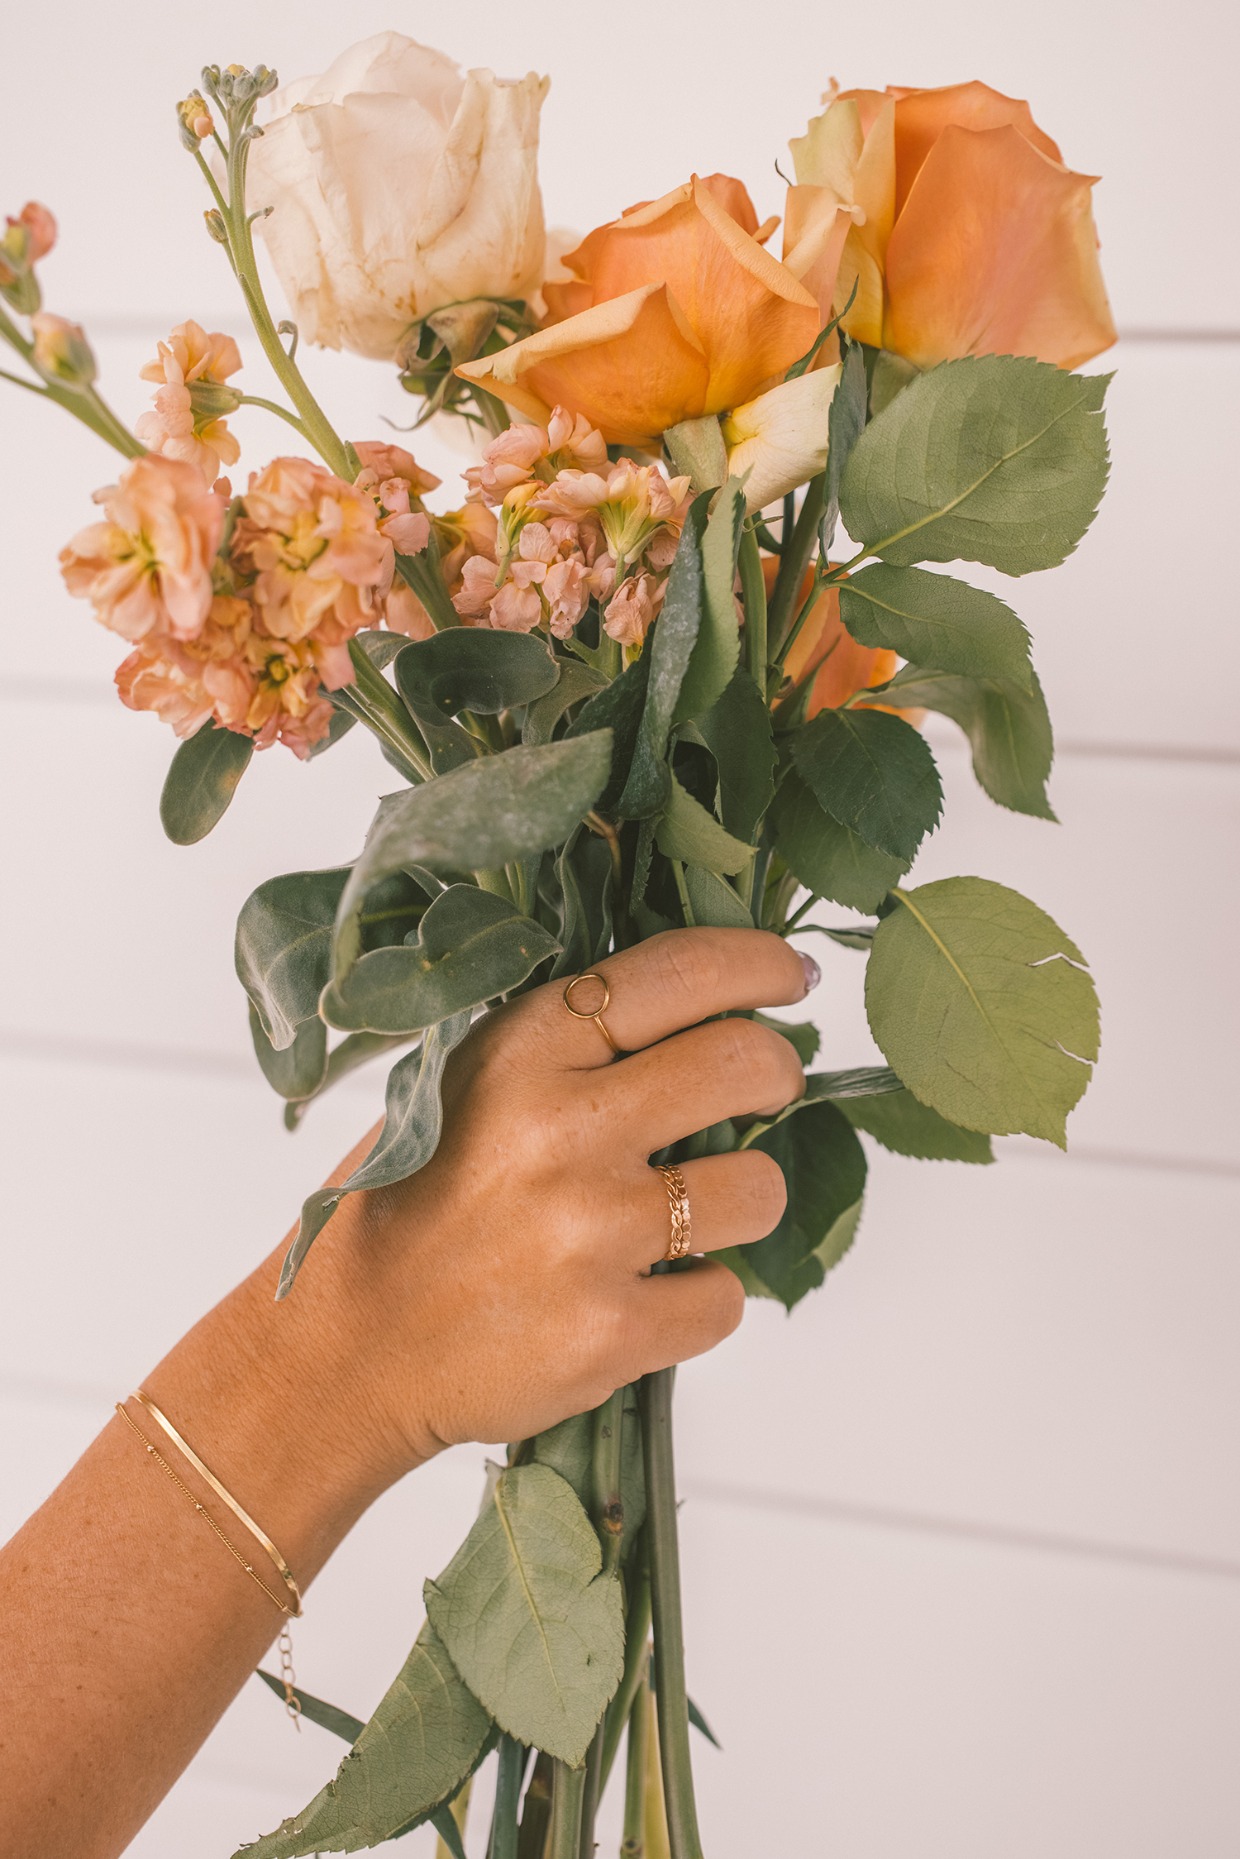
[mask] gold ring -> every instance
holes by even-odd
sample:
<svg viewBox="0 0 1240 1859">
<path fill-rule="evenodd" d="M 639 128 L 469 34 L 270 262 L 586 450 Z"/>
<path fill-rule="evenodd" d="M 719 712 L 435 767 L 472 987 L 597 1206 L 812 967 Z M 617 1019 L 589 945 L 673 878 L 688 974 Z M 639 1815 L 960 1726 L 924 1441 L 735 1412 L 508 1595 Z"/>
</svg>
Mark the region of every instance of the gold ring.
<svg viewBox="0 0 1240 1859">
<path fill-rule="evenodd" d="M 592 970 L 574 978 L 565 987 L 563 993 L 564 1005 L 572 1016 L 580 1020 L 592 1020 L 601 1032 L 614 1055 L 619 1056 L 621 1050 L 601 1017 L 610 1004 L 610 990 L 606 979 Z M 596 1009 L 586 1010 L 573 1006 L 572 992 L 584 982 L 597 982 L 603 991 L 601 1002 Z"/>
<path fill-rule="evenodd" d="M 680 1259 L 689 1254 L 691 1243 L 691 1221 L 690 1206 L 686 1183 L 681 1169 L 675 1165 L 657 1165 L 657 1171 L 663 1179 L 669 1202 L 671 1218 L 671 1236 L 664 1258 L 668 1263 Z"/>
</svg>

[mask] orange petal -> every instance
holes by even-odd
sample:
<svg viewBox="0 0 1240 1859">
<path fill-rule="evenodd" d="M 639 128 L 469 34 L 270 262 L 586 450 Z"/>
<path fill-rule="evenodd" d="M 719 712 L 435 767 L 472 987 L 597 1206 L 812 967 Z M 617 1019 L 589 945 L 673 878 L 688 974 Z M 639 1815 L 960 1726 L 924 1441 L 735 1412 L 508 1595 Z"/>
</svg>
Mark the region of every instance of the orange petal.
<svg viewBox="0 0 1240 1859">
<path fill-rule="evenodd" d="M 1004 353 L 1026 355 L 1072 369 L 1109 347 L 1116 335 L 1099 266 L 1091 203 L 1092 178 L 1073 173 L 1035 149 L 1016 127 L 976 130 L 945 128 L 926 158 L 889 242 L 887 261 L 888 314 L 885 345 L 921 367 L 969 354 Z"/>
<path fill-rule="evenodd" d="M 1034 122 L 1028 103 L 1008 97 L 977 80 L 964 83 L 927 90 L 892 90 L 895 95 L 896 212 L 900 213 L 921 167 L 941 133 L 948 127 L 984 130 L 1013 126 L 1036 148 L 1054 162 L 1063 163 L 1059 147 Z"/>
<path fill-rule="evenodd" d="M 491 355 L 460 366 L 456 372 L 543 424 L 557 404 L 583 415 L 611 443 L 651 448 L 668 427 L 702 414 L 710 377 L 706 362 L 663 285 L 650 285 L 591 307 Z"/>
<path fill-rule="evenodd" d="M 797 682 L 815 666 L 819 666 L 810 691 L 808 715 L 812 717 L 825 708 L 838 708 L 860 691 L 886 682 L 895 672 L 899 660 L 893 651 L 860 645 L 844 628 L 840 617 L 838 588 L 828 588 L 819 598 L 787 656 L 786 671 Z M 803 585 L 803 597 L 810 581 L 809 575 Z"/>
<path fill-rule="evenodd" d="M 558 321 L 591 307 L 594 297 L 589 285 L 576 279 L 544 281 L 542 293 L 547 312 L 547 321 Z"/>
</svg>

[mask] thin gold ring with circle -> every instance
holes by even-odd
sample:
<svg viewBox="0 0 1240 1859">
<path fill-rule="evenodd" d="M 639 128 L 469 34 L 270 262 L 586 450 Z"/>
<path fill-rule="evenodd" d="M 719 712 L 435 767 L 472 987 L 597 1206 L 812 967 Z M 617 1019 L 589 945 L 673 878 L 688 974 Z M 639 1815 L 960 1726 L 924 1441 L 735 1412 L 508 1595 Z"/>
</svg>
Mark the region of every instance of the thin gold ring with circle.
<svg viewBox="0 0 1240 1859">
<path fill-rule="evenodd" d="M 610 988 L 605 978 L 594 971 L 589 971 L 569 980 L 563 991 L 563 1002 L 570 1014 L 580 1020 L 592 1020 L 602 1034 L 614 1055 L 619 1056 L 621 1050 L 601 1017 L 610 1005 Z M 586 1010 L 574 1005 L 572 997 L 575 989 L 585 982 L 595 982 L 603 989 L 603 996 L 598 1008 Z"/>
<path fill-rule="evenodd" d="M 682 1171 L 677 1165 L 657 1165 L 657 1171 L 662 1178 L 668 1197 L 671 1220 L 671 1236 L 663 1258 L 668 1262 L 673 1262 L 686 1256 L 691 1248 L 692 1226 L 688 1191 Z"/>
</svg>

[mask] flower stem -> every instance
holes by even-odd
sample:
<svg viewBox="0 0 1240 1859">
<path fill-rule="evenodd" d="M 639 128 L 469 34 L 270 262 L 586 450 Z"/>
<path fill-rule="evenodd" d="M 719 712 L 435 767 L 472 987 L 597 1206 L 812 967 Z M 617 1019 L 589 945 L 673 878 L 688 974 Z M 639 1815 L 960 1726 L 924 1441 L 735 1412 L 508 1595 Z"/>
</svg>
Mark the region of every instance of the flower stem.
<svg viewBox="0 0 1240 1859">
<path fill-rule="evenodd" d="M 652 1609 L 659 1684 L 659 1743 L 672 1859 L 702 1859 L 690 1755 L 672 1430 L 673 1369 L 666 1369 L 647 1376 L 640 1387 L 647 1501 L 646 1530 L 650 1561 Z"/>
<path fill-rule="evenodd" d="M 518 1740 L 505 1734 L 499 1740 L 496 1790 L 487 1859 L 517 1859 L 518 1821 L 521 1788 L 526 1758 L 525 1748 Z"/>
<path fill-rule="evenodd" d="M 625 1623 L 625 1664 L 620 1684 L 605 1716 L 600 1792 L 605 1791 L 632 1708 L 646 1671 L 651 1610 L 650 1580 L 648 1567 L 643 1556 L 634 1558 L 631 1577 L 632 1587 Z"/>
<path fill-rule="evenodd" d="M 648 1679 L 646 1668 L 647 1650 L 643 1644 L 643 1663 L 638 1686 L 630 1707 L 627 1722 L 626 1780 L 621 1855 L 621 1859 L 644 1859 L 645 1845 L 644 1837 L 650 1720 Z"/>
<path fill-rule="evenodd" d="M 624 1407 L 628 1387 L 621 1387 L 593 1414 L 593 1438 L 592 1471 L 595 1523 L 602 1547 L 604 1572 L 614 1574 L 618 1568 L 622 1549 L 625 1520 L 621 1489 Z"/>
<path fill-rule="evenodd" d="M 355 673 L 354 682 L 335 695 L 367 725 L 379 740 L 397 755 L 407 779 L 412 782 L 429 779 L 433 772 L 426 756 L 425 745 L 415 733 L 412 723 L 399 698 L 356 641 L 350 640 L 348 649 Z"/>
<path fill-rule="evenodd" d="M 745 617 L 745 634 L 748 669 L 759 691 L 764 693 L 766 688 L 768 646 L 768 615 L 766 594 L 757 535 L 752 526 L 747 524 L 742 531 L 739 552 L 739 568 Z"/>
<path fill-rule="evenodd" d="M 595 1825 L 601 1794 L 601 1769 L 603 1748 L 604 1726 L 601 1722 L 592 1740 L 586 1759 L 577 1859 L 593 1859 L 596 1847 Z"/>
<path fill-rule="evenodd" d="M 826 476 L 823 472 L 810 481 L 806 488 L 800 512 L 789 536 L 785 535 L 784 548 L 770 603 L 770 632 L 778 663 L 782 661 L 785 635 L 791 620 L 800 584 L 811 555 L 826 502 Z"/>
<path fill-rule="evenodd" d="M 240 405 L 260 408 L 280 418 L 297 431 L 304 439 L 307 435 L 301 420 L 298 415 L 278 403 L 261 396 L 242 394 Z"/>
<path fill-rule="evenodd" d="M 36 384 L 4 371 L 0 371 L 0 377 L 43 397 L 69 412 L 98 436 L 128 458 L 141 457 L 145 449 L 107 404 L 93 386 L 74 389 L 40 379 Z M 4 310 L 0 307 L 0 336 L 33 368 L 34 344 L 26 338 Z"/>
<path fill-rule="evenodd" d="M 572 1769 L 566 1763 L 555 1761 L 552 1780 L 550 1826 L 548 1830 L 546 1859 L 578 1859 L 583 1798 L 586 1773 L 585 1768 Z"/>
</svg>

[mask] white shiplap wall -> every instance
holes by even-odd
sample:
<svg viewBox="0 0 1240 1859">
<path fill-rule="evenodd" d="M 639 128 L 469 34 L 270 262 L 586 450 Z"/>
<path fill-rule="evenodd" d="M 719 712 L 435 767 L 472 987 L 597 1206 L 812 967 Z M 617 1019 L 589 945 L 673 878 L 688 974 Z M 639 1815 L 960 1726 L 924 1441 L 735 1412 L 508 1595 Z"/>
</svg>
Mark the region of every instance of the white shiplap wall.
<svg viewBox="0 0 1240 1859">
<path fill-rule="evenodd" d="M 114 401 L 131 417 L 142 403 L 135 371 L 159 332 L 182 316 L 237 327 L 168 110 L 205 56 L 317 70 L 351 33 L 390 24 L 499 70 L 551 69 L 543 170 L 552 220 L 580 228 L 700 167 L 744 173 L 765 211 L 780 204 L 771 164 L 832 73 L 847 81 L 947 81 L 973 73 L 1024 96 L 1078 166 L 1105 173 L 1098 213 L 1123 342 L 1111 402 L 1115 476 L 1095 532 L 1062 572 L 1009 589 L 1032 630 L 1061 743 L 1054 783 L 1059 829 L 998 812 L 975 792 L 960 746 L 941 736 L 949 810 L 918 875 L 972 870 L 1025 888 L 1062 921 L 1091 957 L 1104 998 L 1104 1057 L 1066 1158 L 1013 1142 L 993 1171 L 875 1160 L 870 1210 L 855 1254 L 792 1323 L 760 1306 L 728 1347 L 683 1374 L 680 1430 L 692 1685 L 729 1751 L 700 1758 L 708 1853 L 950 1859 L 1230 1859 L 1240 1847 L 1240 1526 L 1235 1439 L 1240 1393 L 1235 934 L 1240 645 L 1221 557 L 1234 525 L 1240 268 L 1209 178 L 1237 171 L 1233 13 L 1193 0 L 1168 30 L 1162 9 L 958 0 L 825 15 L 804 0 L 594 9 L 457 4 L 449 20 L 403 5 L 353 28 L 326 4 L 216 4 L 206 22 L 146 0 L 103 9 L 68 0 L 55 25 L 72 56 L 52 56 L 44 14 L 6 23 L 0 207 L 43 196 L 61 215 L 65 244 L 47 270 L 55 307 L 92 318 Z M 378 1083 L 343 1088 L 288 1139 L 250 1061 L 229 948 L 239 901 L 269 871 L 350 857 L 388 771 L 360 740 L 305 770 L 277 752 L 256 766 L 219 833 L 191 852 L 164 843 L 154 808 L 171 740 L 111 696 L 117 644 L 60 592 L 53 557 L 111 466 L 94 441 L 11 392 L 0 404 L 0 737 L 5 895 L 0 1051 L 6 1218 L 0 1250 L 0 1535 L 40 1500 L 142 1370 L 257 1258 L 373 1111 Z M 363 1714 L 375 1703 L 417 1624 L 422 1576 L 446 1561 L 476 1504 L 482 1453 L 458 1450 L 377 1505 L 315 1587 L 297 1656 L 307 1686 Z M 321 1731 L 293 1738 L 273 1700 L 249 1686 L 132 1851 L 141 1859 L 222 1859 L 321 1784 L 339 1751 Z M 834 951 L 815 1004 L 832 1064 L 869 1056 L 855 959 Z M 358 437 L 407 410 L 383 371 L 325 357 L 327 402 Z M 251 457 L 283 447 L 277 428 L 253 415 Z"/>
</svg>

